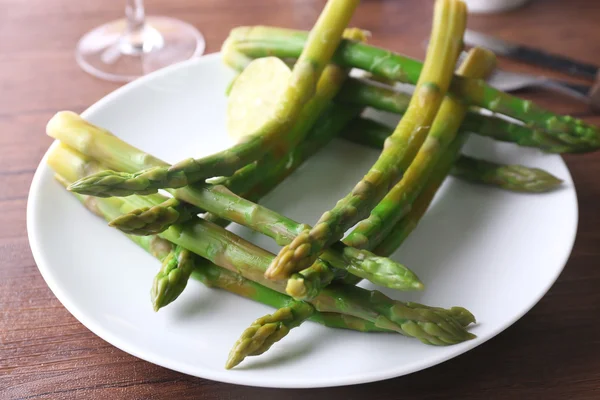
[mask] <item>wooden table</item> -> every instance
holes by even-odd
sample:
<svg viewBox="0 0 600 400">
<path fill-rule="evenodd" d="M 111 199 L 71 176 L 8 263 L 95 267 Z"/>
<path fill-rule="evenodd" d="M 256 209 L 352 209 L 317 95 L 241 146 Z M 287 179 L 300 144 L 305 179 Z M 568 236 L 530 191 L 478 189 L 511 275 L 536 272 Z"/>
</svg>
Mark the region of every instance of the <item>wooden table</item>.
<svg viewBox="0 0 600 400">
<path fill-rule="evenodd" d="M 123 1 L 78 0 L 0 0 L 0 207 L 0 398 L 91 399 L 151 398 L 192 399 L 261 399 L 267 396 L 282 396 L 286 399 L 366 399 L 599 399 L 600 391 L 600 155 L 565 156 L 574 178 L 580 202 L 580 225 L 574 251 L 560 279 L 536 307 L 504 333 L 476 349 L 443 364 L 415 374 L 383 382 L 344 388 L 281 391 L 243 387 L 206 381 L 164 369 L 128 355 L 95 336 L 69 314 L 51 292 L 38 272 L 28 245 L 25 218 L 26 200 L 32 175 L 51 140 L 44 135 L 45 122 L 58 110 L 69 109 L 79 112 L 119 86 L 89 77 L 78 68 L 72 56 L 76 42 L 88 29 L 122 16 Z M 588 0 L 533 0 L 529 6 L 517 12 L 493 16 L 471 16 L 469 27 L 516 41 L 525 42 L 600 65 L 600 2 Z M 237 25 L 266 24 L 309 29 L 324 1 L 308 0 L 147 0 L 148 12 L 185 19 L 202 30 L 207 40 L 207 52 L 217 52 L 229 29 Z M 353 23 L 374 33 L 371 42 L 417 57 L 423 57 L 422 44 L 430 30 L 431 2 L 410 0 L 363 0 Z M 556 112 L 570 113 L 600 126 L 600 116 L 594 116 L 586 106 L 560 96 L 541 92 L 523 94 Z M 542 73 L 529 67 L 502 62 L 511 69 Z"/>
</svg>

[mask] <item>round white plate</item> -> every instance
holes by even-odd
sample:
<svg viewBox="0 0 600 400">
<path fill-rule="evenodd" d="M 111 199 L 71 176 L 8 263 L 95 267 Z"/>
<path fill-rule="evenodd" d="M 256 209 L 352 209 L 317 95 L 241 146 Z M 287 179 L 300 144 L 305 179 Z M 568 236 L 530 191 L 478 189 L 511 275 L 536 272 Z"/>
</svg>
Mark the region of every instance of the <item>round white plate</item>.
<svg viewBox="0 0 600 400">
<path fill-rule="evenodd" d="M 181 372 L 213 380 L 253 386 L 305 388 L 355 384 L 395 377 L 430 367 L 468 351 L 506 329 L 538 302 L 558 277 L 570 253 L 577 228 L 577 200 L 570 174 L 560 157 L 473 136 L 465 151 L 492 159 L 544 168 L 565 180 L 564 188 L 549 194 L 523 195 L 471 184 L 448 178 L 424 219 L 395 257 L 416 271 L 428 288 L 422 293 L 384 292 L 398 299 L 411 300 L 437 306 L 465 306 L 475 314 L 479 323 L 472 328 L 478 339 L 453 346 L 436 348 L 396 334 L 368 334 L 327 328 L 307 322 L 262 356 L 249 358 L 231 372 L 223 368 L 230 346 L 253 320 L 273 310 L 268 307 L 192 281 L 178 301 L 155 314 L 150 304 L 149 289 L 159 263 L 83 207 L 53 179 L 53 174 L 43 159 L 34 177 L 29 197 L 27 218 L 30 243 L 37 265 L 48 285 L 65 307 L 91 331 L 115 346 L 142 359 Z M 225 130 L 225 90 L 234 74 L 222 65 L 217 53 L 154 73 L 123 87 L 98 102 L 84 113 L 85 117 L 139 147 L 170 162 L 192 156 L 206 155 L 231 145 Z M 300 221 L 312 223 L 346 193 L 375 160 L 377 152 L 338 140 L 311 160 L 269 196 L 263 204 Z M 231 229 L 273 251 L 278 249 L 271 240 L 236 226 Z"/>
</svg>

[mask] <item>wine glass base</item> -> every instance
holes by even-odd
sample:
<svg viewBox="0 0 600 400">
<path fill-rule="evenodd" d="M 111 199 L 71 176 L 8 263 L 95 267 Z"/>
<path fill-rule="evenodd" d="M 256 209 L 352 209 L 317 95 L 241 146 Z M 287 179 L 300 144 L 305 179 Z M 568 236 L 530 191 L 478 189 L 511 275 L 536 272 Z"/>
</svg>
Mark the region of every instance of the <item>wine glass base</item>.
<svg viewBox="0 0 600 400">
<path fill-rule="evenodd" d="M 125 33 L 127 29 L 127 23 L 125 19 L 111 22 L 94 29 L 81 38 L 76 49 L 76 59 L 81 68 L 90 74 L 102 79 L 119 82 L 127 82 L 154 71 L 179 62 L 201 55 L 205 48 L 205 42 L 202 34 L 191 25 L 176 19 L 165 17 L 147 17 L 144 31 L 135 37 L 128 37 Z"/>
</svg>

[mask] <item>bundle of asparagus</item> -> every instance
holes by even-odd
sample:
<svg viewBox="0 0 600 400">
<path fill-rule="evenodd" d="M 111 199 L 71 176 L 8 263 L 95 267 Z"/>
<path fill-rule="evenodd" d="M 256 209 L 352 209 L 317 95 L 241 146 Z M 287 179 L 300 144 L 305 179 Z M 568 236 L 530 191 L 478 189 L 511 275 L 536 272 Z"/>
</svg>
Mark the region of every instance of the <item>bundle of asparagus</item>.
<svg viewBox="0 0 600 400">
<path fill-rule="evenodd" d="M 230 369 L 247 357 L 261 354 L 308 319 L 328 326 L 368 332 L 399 333 L 432 345 L 450 345 L 474 338 L 467 328 L 476 318 L 462 306 L 447 309 L 393 300 L 379 293 L 354 286 L 361 278 L 395 290 L 424 290 L 424 286 L 415 273 L 389 258 L 421 220 L 440 185 L 449 174 L 469 181 L 521 192 L 543 192 L 556 188 L 562 181 L 543 170 L 516 165 L 503 165 L 459 154 L 470 132 L 548 152 L 579 152 L 595 150 L 600 144 L 600 130 L 572 118 L 560 116 L 487 86 L 482 79 L 494 69 L 495 56 L 486 50 L 475 48 L 454 74 L 452 68 L 461 49 L 467 11 L 461 0 L 436 0 L 431 41 L 424 64 L 364 43 L 368 35 L 362 30 L 346 28 L 359 0 L 329 0 L 311 33 L 264 27 L 235 28 L 223 45 L 223 60 L 240 73 L 229 89 L 228 130 L 240 143 L 227 150 L 201 159 L 188 159 L 172 166 L 128 144 L 71 112 L 60 112 L 48 122 L 47 133 L 62 143 L 47 158 L 59 181 L 87 206 L 163 263 L 151 286 L 151 300 L 155 311 L 175 301 L 192 278 L 278 308 L 275 313 L 256 319 L 235 344 L 225 366 Z M 256 203 L 336 136 L 381 150 L 381 156 L 355 188 L 311 228 Z M 277 257 L 224 229 L 229 222 L 235 222 L 274 239 L 283 248 Z M 360 116 L 366 106 L 403 115 L 395 129 Z M 348 78 L 349 68 L 358 68 L 379 77 L 375 80 Z M 416 84 L 413 96 L 394 90 L 394 80 Z M 513 119 L 481 114 L 483 108 Z M 158 189 L 166 189 L 173 197 L 157 194 Z M 355 229 L 344 239 L 344 232 L 358 223 Z"/>
</svg>

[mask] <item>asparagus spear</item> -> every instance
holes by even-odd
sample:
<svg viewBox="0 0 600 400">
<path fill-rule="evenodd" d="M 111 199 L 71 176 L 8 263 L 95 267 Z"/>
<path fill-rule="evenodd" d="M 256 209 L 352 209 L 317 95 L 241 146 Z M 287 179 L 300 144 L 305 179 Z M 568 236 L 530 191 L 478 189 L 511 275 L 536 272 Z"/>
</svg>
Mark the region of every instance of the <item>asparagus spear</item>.
<svg viewBox="0 0 600 400">
<path fill-rule="evenodd" d="M 192 186 L 170 191 L 175 197 L 221 217 L 248 227 L 275 239 L 277 243 L 284 244 L 289 243 L 295 235 L 303 231 L 306 226 L 234 194 L 222 185 L 196 187 Z M 87 122 L 74 113 L 60 112 L 51 119 L 47 127 L 48 134 L 79 151 L 104 163 L 110 168 L 117 170 L 131 171 L 146 163 L 162 164 L 163 162 L 122 141 L 108 132 Z M 322 254 L 322 260 L 338 268 L 345 269 L 352 274 L 379 284 L 386 286 L 416 290 L 422 289 L 422 284 L 415 275 L 404 266 L 391 260 L 377 256 L 367 251 L 354 249 L 339 244 Z M 395 278 L 389 282 L 388 277 Z M 151 205 L 157 206 L 160 202 Z M 394 275 L 389 273 L 395 271 Z"/>
<path fill-rule="evenodd" d="M 195 215 L 202 212 L 198 208 L 191 206 L 186 203 L 178 201 L 177 199 L 172 198 L 167 200 L 159 206 L 149 207 L 138 209 L 130 213 L 122 215 L 109 222 L 110 226 L 116 227 L 125 233 L 139 235 L 150 235 L 157 234 L 163 231 L 173 224 L 179 224 L 189 220 Z"/>
<path fill-rule="evenodd" d="M 225 183 L 231 190 L 241 189 L 247 191 L 241 193 L 242 196 L 254 201 L 265 195 L 282 181 L 314 153 L 331 141 L 334 135 L 350 120 L 357 115 L 360 110 L 332 104 L 324 113 L 307 140 L 301 143 L 292 153 L 285 156 L 277 163 L 265 163 L 254 169 L 255 173 L 246 175 L 244 171 L 236 173 L 237 180 Z M 157 234 L 165 230 L 171 225 L 188 221 L 193 214 L 198 214 L 202 212 L 199 208 L 191 209 L 189 204 L 173 199 L 169 199 L 160 205 L 136 210 L 132 212 L 121 215 L 110 222 L 109 225 L 116 227 L 126 233 L 141 235 Z M 321 275 L 320 279 L 328 279 L 327 285 L 335 277 L 349 280 L 346 269 L 331 268 L 325 261 L 316 263 Z M 174 214 L 179 217 L 175 219 L 159 218 L 162 222 L 156 223 L 157 218 L 153 216 L 163 214 L 169 215 Z M 223 222 L 213 214 L 207 213 L 204 218 L 216 223 Z M 247 179 L 239 179 L 238 173 Z M 255 183 L 253 187 L 248 183 Z M 262 177 L 262 181 L 258 178 Z"/>
<path fill-rule="evenodd" d="M 450 95 L 444 99 L 437 115 L 436 115 L 428 135 L 414 160 L 402 178 L 373 210 L 368 218 L 360 222 L 346 239 L 346 243 L 354 247 L 372 249 L 385 237 L 401 217 L 405 215 L 424 186 L 442 155 L 446 152 L 449 144 L 453 141 L 467 111 L 467 106 L 454 96 Z M 458 69 L 458 75 L 476 79 L 483 79 L 494 69 L 496 59 L 493 53 L 481 48 L 474 48 L 468 54 L 467 58 Z"/>
<path fill-rule="evenodd" d="M 269 118 L 254 131 L 247 135 L 245 140 L 226 150 L 201 159 L 187 159 L 171 166 L 159 166 L 133 173 L 116 173 L 104 172 L 95 176 L 90 176 L 73 184 L 78 192 L 94 195 L 108 195 L 125 196 L 133 193 L 146 194 L 154 193 L 160 188 L 178 188 L 216 176 L 228 176 L 248 164 L 259 159 L 284 138 L 299 116 L 304 105 L 313 95 L 321 73 L 330 60 L 340 41 L 343 33 L 360 0 L 329 0 L 324 8 L 308 38 L 306 44 L 293 68 L 287 86 L 276 103 Z"/>
<path fill-rule="evenodd" d="M 455 140 L 450 144 L 449 148 L 442 157 L 432 174 L 426 185 L 413 203 L 411 210 L 392 229 L 389 233 L 376 247 L 374 251 L 378 254 L 393 254 L 416 227 L 427 210 L 437 191 L 451 170 L 461 147 L 468 137 L 467 133 L 461 132 Z"/>
<path fill-rule="evenodd" d="M 218 287 L 274 307 L 281 307 L 271 316 L 263 317 L 255 322 L 252 327 L 244 332 L 242 346 L 235 346 L 225 368 L 231 368 L 238 364 L 248 355 L 258 355 L 267 351 L 270 346 L 284 337 L 290 330 L 309 318 L 314 321 L 329 327 L 358 330 L 364 332 L 386 332 L 385 329 L 376 327 L 373 323 L 348 315 L 336 313 L 319 313 L 308 303 L 295 302 L 288 297 L 219 267 L 183 249 L 190 255 L 193 277 L 199 280 L 209 287 Z M 145 237 L 126 235 L 133 241 L 160 260 L 165 264 L 180 248 L 165 240 L 157 237 Z M 119 211 L 120 207 L 101 204 L 102 202 L 111 203 L 112 199 L 98 200 L 75 194 L 91 211 L 108 220 Z M 266 331 L 260 328 L 268 323 L 270 327 L 276 327 L 271 335 L 265 336 Z M 57 178 L 66 187 L 70 183 L 57 174 Z M 252 328 L 258 328 L 252 338 L 247 337 Z M 261 342 L 250 342 L 251 339 Z M 468 314 L 464 315 L 469 318 Z"/>
<path fill-rule="evenodd" d="M 562 181 L 546 171 L 536 168 L 530 168 L 519 165 L 505 165 L 475 158 L 467 157 L 462 156 L 458 159 L 452 172 L 453 175 L 476 183 L 481 183 L 496 186 L 508 190 L 523 192 L 546 192 L 554 189 L 560 185 Z"/>
<path fill-rule="evenodd" d="M 275 313 L 264 316 L 254 321 L 249 328 L 244 331 L 231 350 L 225 368 L 230 369 L 236 366 L 248 355 L 259 355 L 265 352 L 276 342 L 280 340 L 289 333 L 290 330 L 298 326 L 312 316 L 315 310 L 310 304 L 302 302 L 295 302 L 288 306 L 278 309 Z"/>
<path fill-rule="evenodd" d="M 365 176 L 347 196 L 339 201 L 333 209 L 324 213 L 315 226 L 300 233 L 290 244 L 283 247 L 265 274 L 269 279 L 280 280 L 289 278 L 292 273 L 309 267 L 323 250 L 341 238 L 346 230 L 366 216 L 372 206 L 380 200 L 410 162 L 424 139 L 449 85 L 452 74 L 452 66 L 457 59 L 466 18 L 466 8 L 463 2 L 450 0 L 438 0 L 435 5 L 433 30 L 425 64 L 406 114 L 394 132 L 387 140 L 386 145 L 377 161 Z"/>
<path fill-rule="evenodd" d="M 371 213 L 370 217 L 360 223 L 344 241 L 354 247 L 371 249 L 381 241 L 402 215 L 420 191 L 440 158 L 444 153 L 449 143 L 453 141 L 458 128 L 466 112 L 466 107 L 455 98 L 448 96 L 443 101 L 429 133 L 415 159 L 400 182 L 386 195 L 382 201 Z M 297 275 L 292 276 L 288 281 L 287 293 L 298 299 L 306 299 L 314 296 L 327 280 L 327 274 L 321 279 L 319 271 L 306 271 Z M 476 48 L 471 51 L 465 61 L 459 69 L 459 73 L 476 78 L 483 78 L 494 68 L 495 60 L 494 54 L 486 50 Z"/>
<path fill-rule="evenodd" d="M 181 247 L 176 247 L 163 261 L 161 268 L 156 276 L 155 276 L 151 290 L 151 300 L 155 311 L 156 311 L 174 301 L 184 290 L 190 277 L 194 267 L 194 258 L 191 252 Z"/>
<path fill-rule="evenodd" d="M 331 141 L 346 124 L 360 113 L 360 108 L 329 104 L 325 109 L 306 140 L 302 142 L 289 153 L 277 153 L 263 162 L 249 165 L 250 168 L 243 168 L 231 177 L 219 182 L 230 190 L 253 202 L 260 200 L 315 153 Z M 171 225 L 188 221 L 191 215 L 198 214 L 203 212 L 200 208 L 191 206 L 187 203 L 176 199 L 169 199 L 164 204 L 147 209 L 135 210 L 131 213 L 125 214 L 110 222 L 111 225 L 127 233 L 143 235 L 157 234 L 165 230 Z M 207 213 L 204 218 L 216 223 L 220 219 L 213 214 Z"/>
<path fill-rule="evenodd" d="M 450 172 L 454 176 L 474 182 L 498 187 L 503 189 L 521 192 L 547 192 L 555 189 L 561 184 L 562 180 L 543 170 L 519 165 L 510 165 L 500 164 L 460 154 Z M 348 128 L 343 131 L 344 138 L 352 142 L 364 145 L 378 149 L 382 148 L 386 138 L 391 134 L 391 129 L 385 125 L 369 119 L 359 118 L 348 124 Z M 466 134 L 466 130 L 462 129 L 464 123 L 460 129 Z"/>
<path fill-rule="evenodd" d="M 571 144 L 571 140 L 565 142 L 542 131 L 507 121 L 503 119 L 478 113 L 476 109 L 471 108 L 463 122 L 462 129 L 474 133 L 492 138 L 496 140 L 515 143 L 521 146 L 536 147 L 548 152 L 557 153 L 590 151 L 595 150 L 597 146 Z M 411 95 L 377 84 L 370 84 L 363 80 L 355 79 L 349 79 L 344 85 L 337 97 L 338 101 L 365 106 L 372 107 L 379 110 L 402 114 L 406 111 Z"/>
<path fill-rule="evenodd" d="M 521 124 L 513 123 L 498 117 L 480 114 L 475 106 L 471 108 L 463 123 L 463 128 L 479 135 L 490 137 L 496 140 L 515 143 L 521 146 L 535 147 L 547 152 L 558 153 L 583 152 L 596 150 L 598 146 L 578 143 L 572 144 L 572 138 L 565 142 L 542 131 Z M 376 80 L 380 77 L 374 76 L 368 80 L 355 78 L 347 79 L 336 97 L 339 102 L 349 103 L 367 107 L 371 107 L 379 110 L 403 114 L 407 109 L 411 96 L 407 93 L 400 92 L 381 84 Z M 227 54 L 223 57 L 227 64 L 238 70 L 242 71 L 252 59 L 239 52 L 230 37 Z"/>
<path fill-rule="evenodd" d="M 463 123 L 462 128 L 476 134 L 492 138 L 499 141 L 516 143 L 521 146 L 541 148 L 544 152 L 557 153 L 576 153 L 596 150 L 598 146 L 578 143 L 573 144 L 571 139 L 565 142 L 538 129 L 533 129 L 528 126 L 512 122 L 493 116 L 480 114 L 476 107 L 471 107 Z M 359 105 L 389 112 L 403 114 L 406 110 L 411 97 L 408 93 L 401 92 L 369 80 L 354 78 L 348 78 L 335 99 L 340 102 Z M 237 69 L 242 69 L 246 65 L 239 61 L 233 66 Z M 249 59 L 238 51 L 231 49 L 230 53 L 238 53 L 240 57 Z M 232 65 L 232 61 L 227 61 L 228 65 Z"/>
<path fill-rule="evenodd" d="M 455 76 L 450 89 L 452 93 L 457 95 L 470 105 L 475 106 L 512 117 L 523 122 L 532 129 L 544 131 L 560 140 L 575 146 L 582 146 L 587 149 L 600 147 L 600 129 L 573 117 L 557 115 L 536 105 L 530 101 L 523 100 L 476 81 Z M 333 62 L 346 67 L 358 68 L 390 80 L 415 84 L 424 68 L 421 62 L 386 50 L 365 44 L 342 41 L 333 58 Z M 237 27 L 230 32 L 230 39 L 236 49 L 253 58 L 269 55 L 284 58 L 297 58 L 303 47 L 307 32 L 293 30 L 260 26 L 254 27 Z"/>
<path fill-rule="evenodd" d="M 245 278 L 238 274 L 218 266 L 192 253 L 195 259 L 192 274 L 192 278 L 200 281 L 208 287 L 216 287 L 276 308 L 283 308 L 296 303 L 290 297 Z M 355 330 L 363 332 L 392 332 L 376 326 L 371 322 L 349 315 L 332 312 L 325 313 L 314 311 L 309 320 L 313 321 L 332 328 Z M 171 242 L 156 236 L 126 235 L 128 238 L 159 260 L 164 261 L 177 247 Z M 123 203 L 121 199 L 98 199 L 81 195 L 73 193 L 90 211 L 107 220 L 111 220 L 114 216 L 119 214 Z M 456 312 L 452 315 L 458 320 L 467 325 L 473 321 L 469 314 Z M 64 187 L 68 186 L 72 182 L 57 174 L 56 178 Z"/>
<path fill-rule="evenodd" d="M 280 142 L 276 147 L 267 157 L 243 168 L 230 177 L 220 183 L 226 186 L 236 193 L 243 193 L 242 197 L 255 201 L 265 195 L 285 178 L 322 146 L 328 143 L 347 121 L 342 117 L 352 113 L 359 113 L 358 109 L 349 110 L 329 105 L 340 89 L 348 74 L 346 70 L 330 63 L 325 67 L 316 87 L 314 95 L 305 105 L 296 124 L 292 127 L 287 140 Z M 366 39 L 367 32 L 359 29 L 353 28 L 344 30 L 343 37 L 350 40 L 362 41 Z M 333 119 L 335 130 L 323 132 L 323 128 L 315 125 L 319 118 L 324 124 Z M 224 60 L 240 60 L 240 57 L 231 57 L 226 54 L 230 52 L 237 52 L 230 46 L 224 45 Z M 302 140 L 307 136 L 314 136 L 320 135 L 324 137 L 311 140 L 312 145 L 301 145 Z M 296 150 L 299 145 L 302 147 L 301 151 Z M 336 113 L 344 114 L 339 118 Z"/>
<path fill-rule="evenodd" d="M 395 331 L 408 336 L 414 337 L 427 344 L 444 345 L 456 343 L 473 338 L 463 325 L 475 321 L 471 313 L 460 307 L 454 307 L 448 310 L 392 300 L 378 292 L 355 287 L 339 286 L 325 288 L 320 295 L 310 302 L 319 312 L 339 312 L 361 318 L 374 323 L 377 327 Z M 179 226 L 173 226 L 164 232 L 160 236 L 222 267 L 240 274 L 246 278 L 276 290 L 283 291 L 283 284 L 264 279 L 264 272 L 274 257 L 270 253 L 244 240 L 231 232 L 207 221 L 198 219 Z M 50 165 L 60 176 L 67 177 L 81 173 L 83 160 L 74 150 L 61 152 L 59 146 L 48 159 Z M 164 200 L 163 196 L 157 194 L 145 197 L 133 196 L 121 199 L 97 199 L 98 203 L 105 201 L 121 201 L 121 213 L 142 206 L 150 206 Z"/>
</svg>

